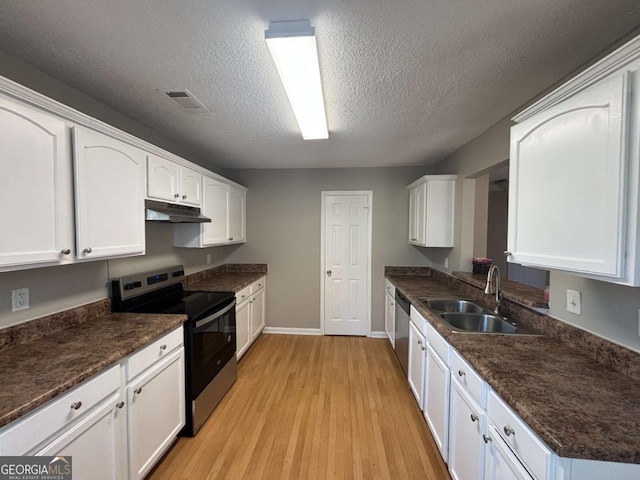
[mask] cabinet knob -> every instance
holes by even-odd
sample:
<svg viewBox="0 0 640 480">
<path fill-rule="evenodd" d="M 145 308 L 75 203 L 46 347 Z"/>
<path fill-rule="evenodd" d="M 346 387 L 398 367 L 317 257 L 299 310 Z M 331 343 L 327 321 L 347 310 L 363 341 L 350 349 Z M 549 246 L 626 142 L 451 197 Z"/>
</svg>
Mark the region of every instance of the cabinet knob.
<svg viewBox="0 0 640 480">
<path fill-rule="evenodd" d="M 228 240 L 231 241 L 233 240 L 233 237 L 229 237 Z"/>
<path fill-rule="evenodd" d="M 464 371 L 460 370 L 458 370 L 458 375 L 461 377 L 465 376 L 466 374 Z"/>
<path fill-rule="evenodd" d="M 507 257 L 512 256 L 512 252 L 508 251 L 505 251 L 503 252 L 505 257 Z"/>
<path fill-rule="evenodd" d="M 67 248 L 68 249 L 65 249 L 61 250 L 61 254 L 65 255 L 69 255 L 71 252 L 71 250 Z"/>
<path fill-rule="evenodd" d="M 88 247 L 83 250 L 83 253 L 88 254 L 90 254 L 92 252 L 92 248 L 90 247 Z"/>
<path fill-rule="evenodd" d="M 422 345 L 422 341 L 418 339 L 417 341 L 418 345 Z"/>
<path fill-rule="evenodd" d="M 483 439 L 485 443 L 486 444 L 487 444 L 492 441 L 491 437 L 488 436 L 483 434 Z"/>
<path fill-rule="evenodd" d="M 160 346 L 160 350 L 162 351 L 166 350 L 167 346 L 168 345 L 164 344 Z"/>
<path fill-rule="evenodd" d="M 506 436 L 516 435 L 514 429 L 508 426 L 505 426 L 503 429 L 504 432 Z"/>
<path fill-rule="evenodd" d="M 118 409 L 122 409 L 124 407 L 125 403 L 122 401 L 118 403 L 117 402 L 116 406 Z"/>
<path fill-rule="evenodd" d="M 71 404 L 71 409 L 76 410 L 80 409 L 82 405 L 82 403 L 83 402 L 79 401 Z"/>
<path fill-rule="evenodd" d="M 411 241 L 417 241 L 417 239 L 416 238 L 412 238 Z"/>
<path fill-rule="evenodd" d="M 396 304 L 393 302 L 391 302 L 390 305 L 393 306 Z"/>
<path fill-rule="evenodd" d="M 425 348 L 427 347 L 423 346 L 421 348 L 423 351 L 427 349 Z"/>
<path fill-rule="evenodd" d="M 478 416 L 472 413 L 470 416 L 472 422 L 476 422 L 478 420 Z"/>
<path fill-rule="evenodd" d="M 327 270 L 326 272 L 327 276 L 331 277 L 332 273 L 332 272 L 331 270 Z"/>
<path fill-rule="evenodd" d="M 187 199 L 187 195 L 185 193 L 183 196 L 182 194 L 182 199 Z"/>
<path fill-rule="evenodd" d="M 177 193 L 175 195 L 174 193 L 174 198 L 179 198 L 180 195 Z"/>
<path fill-rule="evenodd" d="M 134 392 L 135 394 L 139 395 L 142 391 L 142 387 L 139 387 L 135 389 Z"/>
</svg>

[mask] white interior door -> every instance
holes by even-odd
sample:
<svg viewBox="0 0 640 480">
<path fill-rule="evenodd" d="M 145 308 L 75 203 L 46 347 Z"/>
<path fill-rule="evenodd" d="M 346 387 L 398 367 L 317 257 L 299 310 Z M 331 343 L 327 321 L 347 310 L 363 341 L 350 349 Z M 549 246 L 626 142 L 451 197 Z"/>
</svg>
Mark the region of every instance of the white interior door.
<svg viewBox="0 0 640 480">
<path fill-rule="evenodd" d="M 368 310 L 369 286 L 368 266 L 370 262 L 369 194 L 342 195 L 329 192 L 324 195 L 324 236 L 323 240 L 324 258 L 323 272 L 324 284 L 324 333 L 331 335 L 368 335 L 370 328 L 370 322 Z"/>
</svg>

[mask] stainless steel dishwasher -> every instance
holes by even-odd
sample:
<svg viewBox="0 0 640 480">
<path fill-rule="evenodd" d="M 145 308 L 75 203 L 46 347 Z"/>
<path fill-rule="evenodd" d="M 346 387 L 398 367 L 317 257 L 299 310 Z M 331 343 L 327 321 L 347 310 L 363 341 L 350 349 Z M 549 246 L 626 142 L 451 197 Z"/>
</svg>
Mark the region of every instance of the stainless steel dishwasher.
<svg viewBox="0 0 640 480">
<path fill-rule="evenodd" d="M 398 359 L 403 370 L 407 375 L 408 365 L 409 333 L 410 311 L 410 302 L 403 296 L 396 287 L 395 298 L 396 305 L 395 310 L 395 352 Z"/>
</svg>

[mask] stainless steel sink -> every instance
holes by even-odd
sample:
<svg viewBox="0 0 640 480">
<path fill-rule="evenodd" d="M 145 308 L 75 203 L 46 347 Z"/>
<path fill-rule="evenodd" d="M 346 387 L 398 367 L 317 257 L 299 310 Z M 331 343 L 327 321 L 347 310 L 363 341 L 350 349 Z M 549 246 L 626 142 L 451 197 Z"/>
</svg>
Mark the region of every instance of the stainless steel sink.
<svg viewBox="0 0 640 480">
<path fill-rule="evenodd" d="M 498 316 L 484 313 L 442 313 L 440 316 L 451 328 L 454 332 L 495 334 L 541 335 L 541 333 L 525 325 L 515 322 L 511 322 Z"/>
<path fill-rule="evenodd" d="M 465 300 L 451 299 L 427 299 L 422 301 L 429 309 L 441 312 L 454 312 L 477 313 L 485 312 L 483 308 L 476 304 Z"/>
</svg>

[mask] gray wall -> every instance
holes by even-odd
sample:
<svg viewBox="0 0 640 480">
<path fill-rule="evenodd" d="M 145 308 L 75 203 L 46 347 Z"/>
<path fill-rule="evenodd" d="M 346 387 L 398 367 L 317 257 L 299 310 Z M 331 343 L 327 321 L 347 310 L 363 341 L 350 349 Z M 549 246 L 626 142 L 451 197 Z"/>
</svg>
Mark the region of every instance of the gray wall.
<svg viewBox="0 0 640 480">
<path fill-rule="evenodd" d="M 506 249 L 507 234 L 508 206 L 508 191 L 489 191 L 488 200 L 487 250 L 487 256 L 493 260 L 493 264 L 497 265 L 503 273 L 507 273 L 507 263 L 503 253 Z"/>
<path fill-rule="evenodd" d="M 187 272 L 191 273 L 225 263 L 227 256 L 238 246 L 232 246 L 203 249 L 192 249 L 174 248 L 172 238 L 172 226 L 167 224 L 146 223 L 146 255 L 119 259 L 89 262 L 80 264 L 31 269 L 12 272 L 0 273 L 0 327 L 11 325 L 109 297 L 108 279 L 140 271 L 176 264 L 184 264 Z M 11 289 L 29 287 L 31 308 L 17 312 L 11 312 Z M 206 265 L 207 254 L 212 254 L 211 265 Z"/>
<path fill-rule="evenodd" d="M 248 187 L 247 242 L 230 255 L 229 262 L 268 262 L 267 295 L 267 326 L 284 327 L 320 328 L 320 297 L 321 191 L 334 191 L 373 190 L 372 289 L 372 331 L 384 331 L 384 265 L 429 265 L 429 250 L 408 245 L 408 198 L 407 185 L 429 171 L 426 167 L 413 168 L 328 169 L 258 170 L 233 170 L 229 172 L 231 178 Z"/>
</svg>

